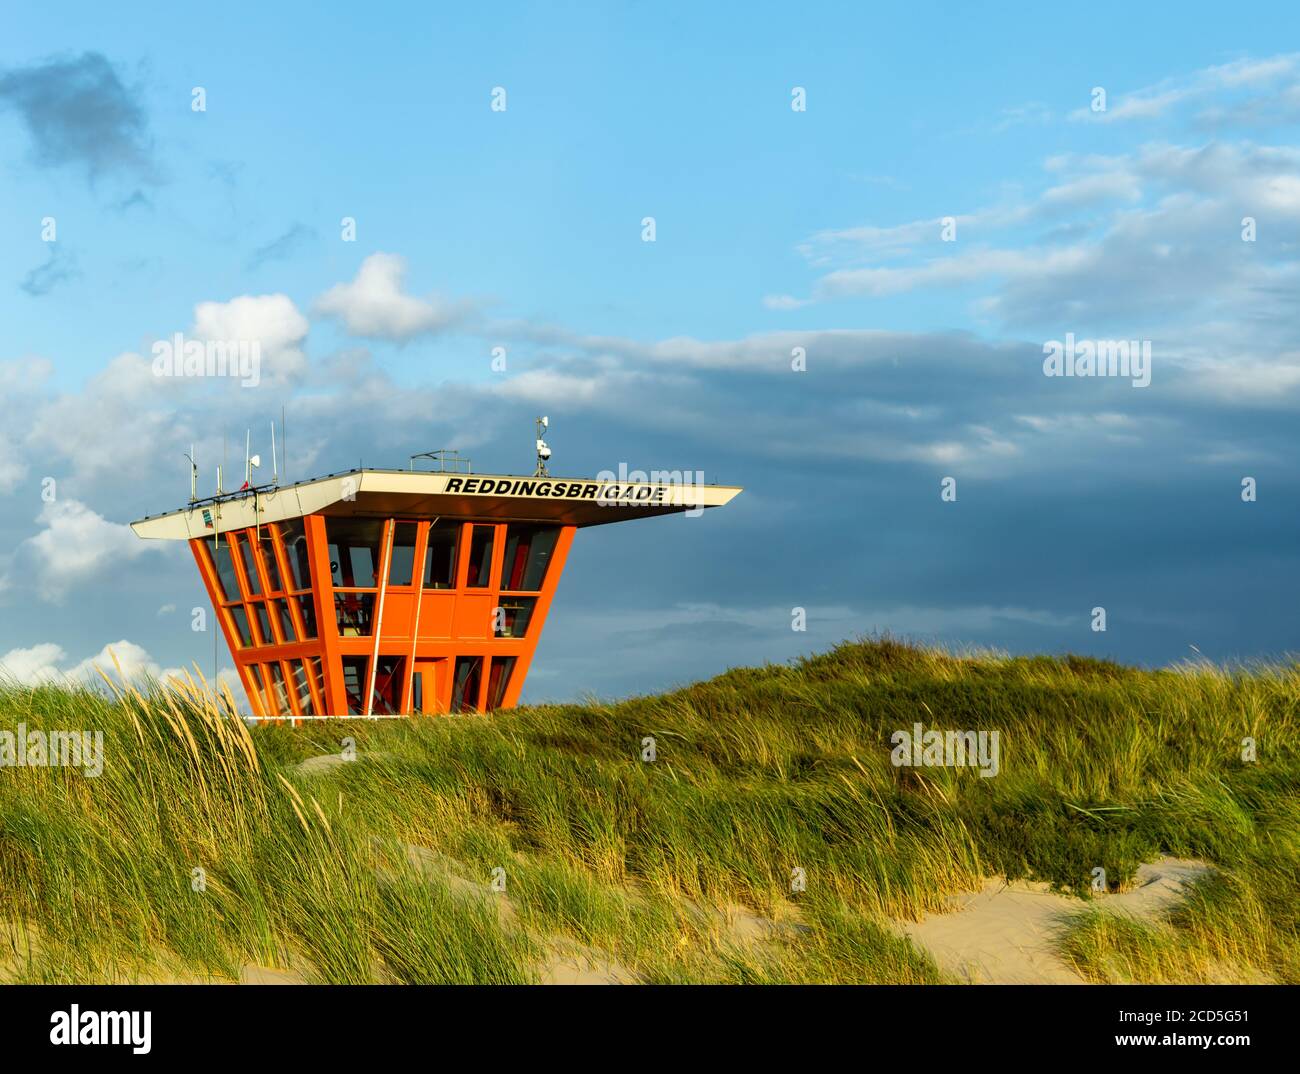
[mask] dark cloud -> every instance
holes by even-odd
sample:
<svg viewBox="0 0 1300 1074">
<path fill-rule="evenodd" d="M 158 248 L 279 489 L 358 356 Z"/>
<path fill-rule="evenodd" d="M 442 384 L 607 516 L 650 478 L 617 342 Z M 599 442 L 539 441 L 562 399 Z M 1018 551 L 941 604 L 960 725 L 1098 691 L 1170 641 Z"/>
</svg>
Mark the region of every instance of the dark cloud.
<svg viewBox="0 0 1300 1074">
<path fill-rule="evenodd" d="M 222 439 L 252 425 L 255 449 L 267 452 L 267 424 L 287 404 L 290 477 L 300 480 L 356 465 L 403 467 L 411 452 L 454 446 L 472 456 L 476 472 L 529 472 L 533 415 L 550 414 L 554 473 L 582 477 L 617 469 L 703 470 L 704 480 L 746 487 L 732 504 L 702 516 L 644 520 L 579 532 L 526 691 L 532 700 L 657 690 L 719 672 L 731 665 L 784 660 L 860 635 L 885 630 L 921 640 L 1031 652 L 1072 651 L 1158 665 L 1200 653 L 1224 659 L 1300 648 L 1291 595 L 1300 580 L 1300 482 L 1287 461 L 1296 455 L 1299 390 L 1240 400 L 1176 367 L 1158 366 L 1148 389 L 1111 381 L 1046 379 L 1035 344 L 987 342 L 963 333 L 804 332 L 809 371 L 791 372 L 787 333 L 716 343 L 678 339 L 655 344 L 534 331 L 550 342 L 511 345 L 511 373 L 482 384 L 424 375 L 398 381 L 359 350 L 333 363 L 317 362 L 300 392 L 140 383 L 119 373 L 119 388 L 89 386 L 78 404 L 49 414 L 30 445 L 53 471 L 86 469 L 65 430 L 99 421 L 109 429 L 130 423 L 150 449 L 141 457 L 61 480 L 61 487 L 116 523 L 181 505 L 189 488 L 182 452 L 196 439 L 205 487 L 222 457 Z M 96 600 L 127 590 L 139 599 L 106 607 L 103 615 L 167 666 L 211 660 L 211 638 L 159 628 L 154 608 L 200 604 L 192 562 L 179 552 L 162 560 L 139 560 L 93 588 Z M 1242 502 L 1239 482 L 1245 473 L 1259 479 L 1259 501 Z M 69 652 L 96 649 L 104 639 L 59 637 Z M 958 480 L 957 502 L 940 500 L 941 477 Z M 1091 631 L 1091 609 L 1107 608 L 1108 631 Z M 791 630 L 794 608 L 806 609 L 807 631 Z"/>
<path fill-rule="evenodd" d="M 317 237 L 317 233 L 314 229 L 296 221 L 286 232 L 270 242 L 256 249 L 247 259 L 246 266 L 249 270 L 254 270 L 268 263 L 291 258 Z"/>
<path fill-rule="evenodd" d="M 158 172 L 149 135 L 147 118 L 137 90 L 126 85 L 108 59 L 98 52 L 86 52 L 76 58 L 56 58 L 26 67 L 8 69 L 0 73 L 0 101 L 17 111 L 29 132 L 35 163 L 46 168 L 79 167 L 92 183 L 104 176 L 117 173 L 145 183 L 157 181 Z"/>
<path fill-rule="evenodd" d="M 52 243 L 48 245 L 48 256 L 46 262 L 31 269 L 18 286 L 28 294 L 34 297 L 41 297 L 47 294 L 60 284 L 68 281 L 80 275 L 77 269 L 75 256 L 69 253 L 60 244 Z"/>
<path fill-rule="evenodd" d="M 128 196 L 113 204 L 113 208 L 120 212 L 125 212 L 130 209 L 138 207 L 146 209 L 153 209 L 153 201 L 138 188 Z"/>
</svg>

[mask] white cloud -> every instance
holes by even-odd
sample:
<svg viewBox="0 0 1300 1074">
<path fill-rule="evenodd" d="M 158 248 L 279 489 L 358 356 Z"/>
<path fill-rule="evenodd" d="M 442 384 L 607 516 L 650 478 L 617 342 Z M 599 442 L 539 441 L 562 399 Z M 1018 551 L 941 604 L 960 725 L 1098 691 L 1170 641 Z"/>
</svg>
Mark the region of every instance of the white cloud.
<svg viewBox="0 0 1300 1074">
<path fill-rule="evenodd" d="M 335 285 L 316 300 L 315 308 L 321 315 L 341 319 L 348 333 L 356 337 L 403 341 L 447 328 L 459 318 L 467 307 L 463 304 L 450 304 L 434 296 L 424 299 L 402 293 L 402 283 L 407 266 L 403 258 L 380 252 L 366 258 L 353 281 Z"/>
<path fill-rule="evenodd" d="M 0 430 L 0 495 L 6 495 L 14 491 L 27 476 L 29 469 L 18 441 L 10 431 L 18 423 L 13 420 L 14 415 L 30 409 L 36 391 L 48 378 L 52 370 L 52 362 L 43 358 L 30 356 L 25 358 L 0 361 L 0 398 L 4 398 L 6 410 L 6 427 Z"/>
<path fill-rule="evenodd" d="M 1170 89 L 1161 91 L 1147 90 L 1130 94 L 1120 99 L 1119 103 L 1101 112 L 1093 112 L 1090 107 L 1076 110 L 1070 118 L 1089 119 L 1099 122 L 1117 122 L 1134 119 L 1150 119 L 1162 116 L 1175 106 L 1187 99 L 1192 91 L 1185 89 Z"/>
<path fill-rule="evenodd" d="M 1194 370 L 1189 377 L 1188 387 L 1189 393 L 1226 401 L 1238 406 L 1285 407 L 1300 394 L 1300 353 L 1276 355 L 1264 360 L 1238 355 L 1231 359 L 1208 362 Z"/>
<path fill-rule="evenodd" d="M 1259 60 L 1247 58 L 1203 68 L 1184 78 L 1168 79 L 1115 97 L 1104 112 L 1093 112 L 1090 104 L 1070 112 L 1071 120 L 1102 123 L 1163 118 L 1180 105 L 1216 94 L 1255 93 L 1260 97 L 1228 108 L 1216 107 L 1201 116 L 1218 121 L 1249 120 L 1262 114 L 1259 105 L 1270 97 L 1281 100 L 1295 91 L 1295 78 L 1300 72 L 1300 53 L 1289 53 Z M 1273 91 L 1278 82 L 1291 83 Z"/>
<path fill-rule="evenodd" d="M 37 594 L 43 601 L 61 601 L 70 587 L 89 580 L 106 568 L 134 558 L 158 546 L 139 540 L 127 525 L 111 522 L 79 501 L 71 499 L 60 499 L 45 505 L 37 520 L 44 528 L 23 543 L 23 548 L 33 559 Z"/>
<path fill-rule="evenodd" d="M 906 253 L 916 246 L 939 242 L 945 225 L 941 218 L 933 218 L 884 227 L 865 225 L 841 229 L 823 229 L 798 246 L 800 251 L 812 264 L 826 264 L 838 249 L 876 256 L 886 256 Z M 974 217 L 967 216 L 954 219 L 961 231 Z"/>
<path fill-rule="evenodd" d="M 1229 88 L 1260 85 L 1297 73 L 1300 69 L 1300 53 L 1280 55 L 1261 60 L 1244 59 L 1206 68 L 1205 75 L 1210 82 Z"/>
<path fill-rule="evenodd" d="M 33 356 L 24 358 L 0 361 L 0 390 L 7 399 L 16 394 L 26 394 L 37 385 L 48 379 L 53 370 L 53 365 L 48 359 Z"/>
<path fill-rule="evenodd" d="M 307 363 L 300 347 L 309 332 L 309 323 L 287 296 L 282 293 L 256 296 L 240 296 L 223 303 L 211 301 L 196 304 L 192 332 L 195 337 L 202 340 L 257 343 L 263 360 L 262 377 L 281 380 L 293 378 L 305 369 Z"/>
<path fill-rule="evenodd" d="M 823 276 L 816 286 L 817 296 L 828 298 L 861 295 L 880 297 L 895 295 L 930 286 L 960 286 L 1002 277 L 1040 276 L 1079 268 L 1086 264 L 1090 255 L 1087 247 L 1077 246 L 1055 249 L 1046 248 L 1006 249 L 972 249 L 944 258 L 935 258 L 919 266 L 896 268 L 873 268 L 838 270 Z"/>
<path fill-rule="evenodd" d="M 177 442 L 171 430 L 176 421 L 175 405 L 168 405 L 167 388 L 185 385 L 185 380 L 154 377 L 149 360 L 130 352 L 117 355 L 80 389 L 33 404 L 26 443 L 30 453 L 45 460 L 66 460 L 72 463 L 76 476 L 85 479 L 87 488 L 108 485 L 115 478 L 140 478 L 157 454 L 157 445 Z"/>
<path fill-rule="evenodd" d="M 535 369 L 518 374 L 501 384 L 497 391 L 502 397 L 521 401 L 541 403 L 590 403 L 598 398 L 607 385 L 602 377 L 587 375 L 574 375 L 548 369 Z"/>
<path fill-rule="evenodd" d="M 111 681 L 140 683 L 148 679 L 165 682 L 169 677 L 184 675 L 180 669 L 161 667 L 142 646 L 124 639 L 105 645 L 99 652 L 68 667 L 66 650 L 56 643 L 46 642 L 25 648 L 14 648 L 0 657 L 0 679 L 27 686 L 66 682 L 85 685 L 95 685 L 103 681 L 98 671 L 103 671 Z"/>
<path fill-rule="evenodd" d="M 90 682 L 101 681 L 101 671 L 113 682 L 137 682 L 150 678 L 163 682 L 172 677 L 183 677 L 184 671 L 178 668 L 162 668 L 142 646 L 124 639 L 104 645 L 98 653 L 79 662 L 67 672 L 67 677 L 76 682 Z"/>
<path fill-rule="evenodd" d="M 1300 272 L 1293 252 L 1300 243 L 1300 150 L 1293 146 L 1211 141 L 1197 145 L 1148 144 L 1129 153 L 1107 155 L 1059 153 L 1042 162 L 1050 183 L 1017 204 L 960 215 L 957 244 L 940 244 L 934 221 L 819 231 L 798 248 L 821 273 L 809 288 L 812 301 L 887 298 L 903 294 L 963 287 L 972 292 L 968 315 L 976 321 L 1029 331 L 1157 340 L 1164 366 L 1195 356 L 1235 360 L 1247 338 L 1262 360 L 1291 344 L 1297 324 L 1295 309 L 1278 297 L 1292 292 Z M 1242 218 L 1259 218 L 1259 243 L 1241 242 Z M 1278 387 L 1294 400 L 1296 392 L 1285 370 L 1276 377 Z M 801 300 L 784 297 L 780 306 Z"/>
<path fill-rule="evenodd" d="M 70 665 L 65 650 L 57 643 L 45 642 L 26 648 L 16 648 L 0 656 L 0 679 L 29 687 L 48 683 L 99 686 L 107 678 L 112 684 L 128 684 L 141 687 L 150 682 L 166 683 L 172 680 L 191 681 L 201 686 L 200 677 L 193 668 L 162 667 L 144 647 L 124 638 L 104 645 L 96 654 Z M 248 711 L 247 701 L 237 671 L 231 667 L 222 667 L 216 676 L 215 691 L 220 697 L 228 685 L 240 711 Z M 209 688 L 215 685 L 209 675 L 207 680 Z"/>
<path fill-rule="evenodd" d="M 28 467 L 17 446 L 6 433 L 0 431 L 0 495 L 6 495 L 13 492 L 27 475 Z"/>
<path fill-rule="evenodd" d="M 810 304 L 811 300 L 805 299 L 799 299 L 793 296 L 780 294 L 765 295 L 762 301 L 765 308 L 775 310 L 785 311 L 797 309 Z"/>
<path fill-rule="evenodd" d="M 47 642 L 24 648 L 14 648 L 0 657 L 0 679 L 24 685 L 35 685 L 60 679 L 62 674 L 56 666 L 66 658 L 66 653 L 58 644 Z"/>
<path fill-rule="evenodd" d="M 1039 203 L 1041 211 L 1078 208 L 1110 200 L 1137 201 L 1141 196 L 1141 186 L 1136 176 L 1124 170 L 1099 171 L 1045 190 Z"/>
</svg>

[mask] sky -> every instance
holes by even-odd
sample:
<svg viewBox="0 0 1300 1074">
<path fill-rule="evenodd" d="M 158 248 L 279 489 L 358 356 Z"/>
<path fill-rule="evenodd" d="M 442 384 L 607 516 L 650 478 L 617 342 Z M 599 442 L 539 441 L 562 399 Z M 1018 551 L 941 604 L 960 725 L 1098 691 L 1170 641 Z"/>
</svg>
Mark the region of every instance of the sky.
<svg viewBox="0 0 1300 1074">
<path fill-rule="evenodd" d="M 482 472 L 531 473 L 534 416 L 549 415 L 553 473 L 587 478 L 607 469 L 690 470 L 746 490 L 725 509 L 579 531 L 525 689 L 524 701 L 627 697 L 881 633 L 959 648 L 1091 655 L 1146 665 L 1281 658 L 1300 647 L 1300 481 L 1295 464 L 1300 433 L 1300 12 L 1291 5 L 1092 5 L 1047 13 L 1041 5 L 597 4 L 139 5 L 123 10 L 54 2 L 5 12 L 0 66 L 0 673 L 25 682 L 86 676 L 115 657 L 129 671 L 230 668 L 223 644 L 191 625 L 206 600 L 186 547 L 135 538 L 129 521 L 184 505 L 193 443 L 203 492 L 240 465 L 246 429 L 263 456 L 283 408 L 291 481 L 357 466 L 404 467 L 413 452 L 456 447 Z M 152 346 L 178 332 L 192 339 L 257 341 L 262 359 L 258 380 L 156 376 Z M 1132 341 L 1132 375 L 1056 376 L 1047 356 L 1068 341 Z"/>
</svg>

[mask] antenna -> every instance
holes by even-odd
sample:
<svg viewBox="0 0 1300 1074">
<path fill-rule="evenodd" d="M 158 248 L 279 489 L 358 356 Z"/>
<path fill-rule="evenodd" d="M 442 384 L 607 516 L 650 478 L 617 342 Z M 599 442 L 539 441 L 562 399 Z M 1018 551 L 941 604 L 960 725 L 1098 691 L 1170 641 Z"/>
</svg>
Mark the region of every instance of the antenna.
<svg viewBox="0 0 1300 1074">
<path fill-rule="evenodd" d="M 245 476 L 245 487 L 252 487 L 253 470 L 260 467 L 261 463 L 260 455 L 252 455 L 249 453 L 251 449 L 251 430 L 246 430 L 246 453 Z"/>
<path fill-rule="evenodd" d="M 198 468 L 194 458 L 194 445 L 191 444 L 189 455 L 184 456 L 189 460 L 190 466 L 190 493 L 189 502 L 192 503 L 197 500 L 197 486 Z"/>
<path fill-rule="evenodd" d="M 219 498 L 223 494 L 222 481 L 222 465 L 217 465 L 216 494 Z"/>
<path fill-rule="evenodd" d="M 272 482 L 273 486 L 278 486 L 278 464 L 276 450 L 276 442 L 274 421 L 272 419 L 271 426 L 271 436 L 273 464 L 273 473 Z"/>
<path fill-rule="evenodd" d="M 545 416 L 541 416 L 536 419 L 536 444 L 537 462 L 534 477 L 549 477 L 546 464 L 551 456 L 551 450 L 543 438 L 543 434 L 549 426 L 549 419 Z"/>
</svg>

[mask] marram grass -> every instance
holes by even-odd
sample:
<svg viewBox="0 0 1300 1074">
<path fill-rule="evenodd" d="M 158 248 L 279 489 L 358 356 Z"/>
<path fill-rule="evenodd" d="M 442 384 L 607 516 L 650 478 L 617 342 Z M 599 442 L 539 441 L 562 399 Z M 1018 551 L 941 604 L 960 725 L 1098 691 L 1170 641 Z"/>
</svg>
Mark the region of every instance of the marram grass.
<svg viewBox="0 0 1300 1074">
<path fill-rule="evenodd" d="M 557 958 L 616 968 L 622 979 L 673 982 L 937 982 L 943 974 L 893 927 L 994 876 L 1043 880 L 1082 896 L 1099 865 L 1113 886 L 1127 883 L 1140 863 L 1165 855 L 1206 860 L 1216 871 L 1160 921 L 1128 922 L 1081 906 L 1059 950 L 1084 978 L 1099 981 L 1300 980 L 1300 668 L 1292 664 L 1231 672 L 1204 664 L 1150 672 L 1083 658 L 963 656 L 881 640 L 848 644 L 796 665 L 737 670 L 671 694 L 608 704 L 541 706 L 490 716 L 247 728 L 199 686 L 108 691 L 0 686 L 0 728 L 102 730 L 105 765 L 97 779 L 69 767 L 0 768 L 0 976 L 24 981 L 235 980 L 250 965 L 323 982 L 522 982 L 546 979 Z M 920 721 L 928 728 L 999 731 L 1000 772 L 990 779 L 968 769 L 894 767 L 889 736 Z M 299 771 L 300 761 L 341 752 L 354 739 L 357 759 Z M 766 924 L 758 935 L 735 925 L 737 912 Z M 656 760 L 641 760 L 644 738 L 654 738 Z M 1242 759 L 1245 738 L 1255 740 L 1255 761 Z"/>
</svg>

